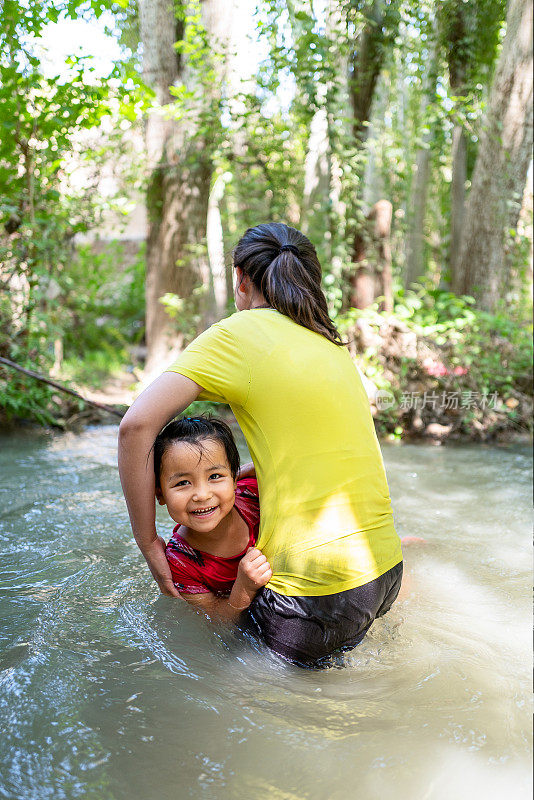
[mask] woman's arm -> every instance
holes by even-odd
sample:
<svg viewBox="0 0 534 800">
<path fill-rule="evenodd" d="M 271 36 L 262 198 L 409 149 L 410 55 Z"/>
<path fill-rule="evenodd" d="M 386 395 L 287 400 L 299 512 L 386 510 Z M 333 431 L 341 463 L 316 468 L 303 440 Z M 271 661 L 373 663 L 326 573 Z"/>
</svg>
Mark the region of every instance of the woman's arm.
<svg viewBox="0 0 534 800">
<path fill-rule="evenodd" d="M 215 616 L 224 621 L 231 622 L 237 622 L 242 612 L 248 608 L 260 588 L 268 583 L 272 576 L 272 571 L 266 557 L 256 548 L 251 547 L 240 561 L 236 580 L 228 598 L 219 598 L 211 592 L 189 595 L 183 594 L 179 595 L 192 605 L 210 616 Z"/>
<path fill-rule="evenodd" d="M 220 620 L 226 622 L 237 622 L 243 610 L 231 605 L 230 598 L 225 598 L 217 597 L 214 593 L 210 593 L 188 594 L 181 594 L 180 597 L 185 600 L 193 607 L 211 617 L 215 617 Z"/>
<path fill-rule="evenodd" d="M 237 479 L 247 478 L 256 478 L 256 474 L 255 467 L 253 462 L 248 462 L 241 466 L 238 472 Z"/>
<path fill-rule="evenodd" d="M 193 381 L 177 373 L 167 372 L 155 380 L 135 401 L 126 413 L 119 427 L 118 460 L 120 478 L 127 505 L 134 537 L 149 566 L 150 570 L 162 593 L 169 596 L 180 596 L 173 583 L 162 542 L 157 537 L 155 521 L 155 485 L 153 461 L 153 446 L 156 436 L 169 421 L 184 410 L 196 399 L 202 388 Z"/>
</svg>

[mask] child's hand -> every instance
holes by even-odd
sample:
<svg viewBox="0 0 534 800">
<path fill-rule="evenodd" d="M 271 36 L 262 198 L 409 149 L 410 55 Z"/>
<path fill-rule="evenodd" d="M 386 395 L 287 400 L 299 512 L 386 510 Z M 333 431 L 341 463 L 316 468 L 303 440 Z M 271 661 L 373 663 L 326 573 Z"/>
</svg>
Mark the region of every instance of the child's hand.
<svg viewBox="0 0 534 800">
<path fill-rule="evenodd" d="M 236 582 L 248 593 L 255 594 L 258 590 L 269 582 L 272 576 L 272 571 L 269 563 L 266 558 L 259 549 L 251 546 L 243 557 L 239 564 Z"/>
</svg>

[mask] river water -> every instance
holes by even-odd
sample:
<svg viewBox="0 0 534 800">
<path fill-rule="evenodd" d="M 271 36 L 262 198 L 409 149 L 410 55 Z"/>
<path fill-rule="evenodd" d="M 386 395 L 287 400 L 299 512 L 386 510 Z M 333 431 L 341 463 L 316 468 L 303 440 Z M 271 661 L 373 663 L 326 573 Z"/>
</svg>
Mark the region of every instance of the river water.
<svg viewBox="0 0 534 800">
<path fill-rule="evenodd" d="M 531 463 L 529 447 L 383 445 L 398 533 L 423 537 L 428 541 L 405 548 L 405 593 L 386 617 L 376 622 L 366 640 L 332 668 L 322 672 L 298 670 L 198 615 L 182 602 L 160 596 L 131 537 L 116 468 L 116 426 L 94 427 L 80 434 L 20 434 L 0 437 L 0 501 L 2 649 L 0 659 L 0 797 L 16 800 L 138 800 L 227 799 L 257 800 L 456 800 L 530 797 L 530 707 Z M 159 531 L 168 537 L 172 524 L 158 507 Z"/>
</svg>

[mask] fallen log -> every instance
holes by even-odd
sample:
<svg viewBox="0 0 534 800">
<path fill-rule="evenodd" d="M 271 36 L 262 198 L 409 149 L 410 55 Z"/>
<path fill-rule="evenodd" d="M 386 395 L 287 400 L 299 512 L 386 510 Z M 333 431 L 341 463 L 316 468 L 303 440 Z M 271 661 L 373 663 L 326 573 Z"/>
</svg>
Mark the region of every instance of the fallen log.
<svg viewBox="0 0 534 800">
<path fill-rule="evenodd" d="M 0 363 L 6 366 L 14 369 L 30 377 L 45 383 L 53 387 L 58 390 L 68 394 L 81 400 L 86 404 L 123 419 L 124 413 L 113 407 L 89 399 L 83 396 L 74 390 L 66 387 L 59 383 L 39 373 L 27 369 L 6 358 L 0 356 Z"/>
</svg>

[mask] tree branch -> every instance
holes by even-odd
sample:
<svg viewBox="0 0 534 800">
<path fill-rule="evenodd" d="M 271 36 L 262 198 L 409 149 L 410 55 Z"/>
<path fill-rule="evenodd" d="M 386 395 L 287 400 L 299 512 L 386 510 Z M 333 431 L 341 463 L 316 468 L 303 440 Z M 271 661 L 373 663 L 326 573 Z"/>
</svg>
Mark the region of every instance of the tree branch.
<svg viewBox="0 0 534 800">
<path fill-rule="evenodd" d="M 62 385 L 38 373 L 26 369 L 4 357 L 0 357 L 0 363 L 16 370 L 28 376 L 45 383 L 63 392 L 82 400 L 86 404 L 99 409 L 116 416 L 122 419 L 125 413 L 106 405 L 86 398 L 77 392 Z"/>
</svg>

